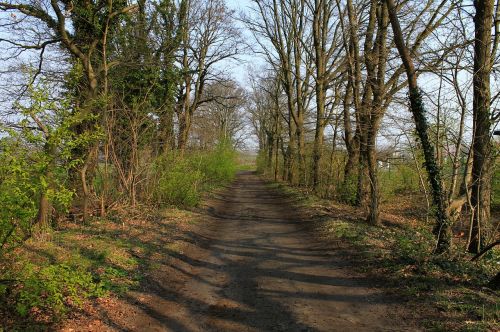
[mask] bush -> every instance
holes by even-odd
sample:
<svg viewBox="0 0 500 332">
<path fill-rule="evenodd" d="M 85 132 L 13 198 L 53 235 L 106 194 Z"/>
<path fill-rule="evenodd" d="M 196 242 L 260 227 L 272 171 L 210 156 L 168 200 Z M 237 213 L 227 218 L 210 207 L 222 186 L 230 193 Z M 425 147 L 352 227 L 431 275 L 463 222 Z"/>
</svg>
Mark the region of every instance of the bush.
<svg viewBox="0 0 500 332">
<path fill-rule="evenodd" d="M 492 206 L 495 207 L 500 207 L 500 167 L 497 166 L 495 170 L 494 169 L 492 184 Z"/>
<path fill-rule="evenodd" d="M 339 200 L 343 202 L 348 204 L 352 204 L 352 205 L 356 203 L 357 191 L 357 177 L 355 176 L 351 176 L 350 178 L 345 181 L 341 182 L 340 183 L 338 187 L 338 191 L 337 193 L 339 197 Z"/>
<path fill-rule="evenodd" d="M 259 152 L 256 158 L 256 164 L 257 172 L 260 174 L 265 174 L 267 170 L 268 172 L 267 165 L 267 159 L 265 151 L 259 151 Z"/>
<path fill-rule="evenodd" d="M 16 103 L 15 107 L 19 109 L 19 131 L 0 124 L 0 159 L 0 233 L 0 257 L 7 251 L 11 250 L 30 237 L 34 229 L 37 214 L 40 203 L 40 197 L 46 197 L 51 207 L 58 212 L 66 212 L 71 204 L 74 192 L 67 187 L 69 179 L 68 171 L 83 161 L 74 157 L 72 153 L 75 149 L 87 146 L 90 142 L 95 140 L 98 134 L 93 133 L 77 134 L 72 129 L 77 125 L 82 123 L 85 119 L 74 114 L 72 110 L 70 100 L 63 99 L 57 102 L 52 100 L 49 94 L 50 88 L 42 84 L 38 87 L 30 87 L 29 91 L 30 95 L 26 105 Z M 50 225 L 38 225 L 41 231 Z"/>
<path fill-rule="evenodd" d="M 225 184 L 231 181 L 234 177 L 236 170 L 236 154 L 228 144 L 219 144 L 213 151 L 205 152 L 195 152 L 191 154 L 183 155 L 174 153 L 161 157 L 156 160 L 154 173 L 158 175 L 157 183 L 154 187 L 154 198 L 157 204 L 164 205 L 189 206 L 194 206 L 198 204 L 201 197 L 202 192 Z"/>
<path fill-rule="evenodd" d="M 199 159 L 199 170 L 203 175 L 205 184 L 211 186 L 215 187 L 223 185 L 232 180 L 236 172 L 236 153 L 227 143 L 222 143 L 217 146 L 215 150 L 205 154 L 201 154 Z"/>
<path fill-rule="evenodd" d="M 159 175 L 159 180 L 155 191 L 156 201 L 161 204 L 184 206 L 194 206 L 199 202 L 200 196 L 200 188 L 203 178 L 203 174 L 195 168 L 190 159 L 172 155 L 158 159 L 156 168 Z"/>
<path fill-rule="evenodd" d="M 402 163 L 400 164 L 393 164 L 390 169 L 383 169 L 379 170 L 379 175 L 382 195 L 386 200 L 396 195 L 418 192 L 420 189 L 420 183 L 418 174 L 410 163 Z"/>
<path fill-rule="evenodd" d="M 31 172 L 30 166 L 22 154 L 19 155 L 13 152 L 21 149 L 5 138 L 0 146 L 0 205 L 2 208 L 0 210 L 0 258 L 4 252 L 13 248 L 24 241 L 29 235 L 31 231 L 32 225 L 37 213 L 37 207 L 34 197 L 39 190 Z"/>
</svg>

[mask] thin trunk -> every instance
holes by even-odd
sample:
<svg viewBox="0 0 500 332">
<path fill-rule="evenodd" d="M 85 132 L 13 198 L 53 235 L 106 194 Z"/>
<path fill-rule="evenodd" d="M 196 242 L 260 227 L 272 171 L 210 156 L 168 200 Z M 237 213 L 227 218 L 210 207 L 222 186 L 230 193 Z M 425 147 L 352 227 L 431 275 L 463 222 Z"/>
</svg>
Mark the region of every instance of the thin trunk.
<svg viewBox="0 0 500 332">
<path fill-rule="evenodd" d="M 437 167 L 434 149 L 428 135 L 428 125 L 421 93 L 418 87 L 417 80 L 417 76 L 411 55 L 405 44 L 404 39 L 397 15 L 396 7 L 393 0 L 385 0 L 389 11 L 389 15 L 394 34 L 394 40 L 404 65 L 408 79 L 410 95 L 410 104 L 418 135 L 421 142 L 430 183 L 432 189 L 433 203 L 435 208 L 436 218 L 436 224 L 434 228 L 434 233 L 437 239 L 436 253 L 444 252 L 449 250 L 451 243 L 451 226 L 446 211 L 446 201 L 443 194 L 440 169 Z"/>
<path fill-rule="evenodd" d="M 360 128 L 359 115 L 361 102 L 360 102 L 361 68 L 359 58 L 359 41 L 356 14 L 351 0 L 347 0 L 347 5 L 349 25 L 349 44 L 345 43 L 345 48 L 348 53 L 349 65 L 349 73 L 348 84 L 346 88 L 346 95 L 344 101 L 344 120 L 345 140 L 347 152 L 347 161 L 345 165 L 344 176 L 344 185 L 349 188 L 354 181 L 354 171 L 357 167 L 356 163 L 359 159 L 360 140 L 359 139 Z M 353 136 L 352 130 L 350 108 L 353 104 L 356 116 L 356 131 Z"/>
<path fill-rule="evenodd" d="M 359 158 L 357 154 L 359 150 L 355 145 L 355 141 L 353 135 L 352 130 L 350 109 L 352 100 L 352 95 L 351 82 L 349 82 L 346 88 L 346 92 L 344 97 L 343 110 L 344 137 L 344 142 L 346 147 L 347 159 L 344 170 L 344 184 L 347 184 L 352 181 L 352 175 L 355 168 L 355 161 Z"/>
<path fill-rule="evenodd" d="M 369 213 L 367 218 L 367 222 L 374 225 L 379 224 L 380 220 L 379 199 L 380 194 L 379 191 L 378 172 L 377 157 L 375 148 L 370 148 L 367 152 L 368 154 L 367 159 L 367 163 L 369 172 L 370 190 L 370 200 Z M 371 132 L 369 135 L 368 145 L 369 144 L 374 146 L 376 141 L 376 136 L 375 132 Z"/>
<path fill-rule="evenodd" d="M 462 154 L 462 146 L 465 127 L 465 118 L 467 110 L 466 101 L 462 93 L 458 84 L 458 69 L 455 69 L 453 83 L 456 94 L 458 98 L 458 101 L 461 108 L 461 113 L 460 120 L 459 131 L 457 139 L 455 146 L 455 154 L 453 160 L 453 166 L 452 177 L 449 191 L 448 200 L 451 202 L 454 198 L 456 196 L 460 165 L 460 158 Z"/>
<path fill-rule="evenodd" d="M 313 150 L 313 177 L 312 182 L 313 190 L 318 191 L 320 184 L 320 170 L 323 151 L 324 131 L 326 123 L 325 118 L 326 109 L 327 61 L 327 51 L 325 47 L 326 42 L 329 18 L 328 13 L 329 9 L 326 1 L 320 0 L 315 0 L 315 5 L 313 23 L 313 40 L 315 56 L 316 82 L 315 86 L 316 92 L 316 119 L 315 134 Z"/>
<path fill-rule="evenodd" d="M 475 46 L 473 88 L 473 120 L 474 120 L 472 173 L 471 202 L 474 212 L 472 224 L 471 240 L 468 247 L 468 251 L 474 253 L 480 251 L 489 235 L 491 226 L 490 216 L 491 186 L 492 167 L 491 156 L 492 145 L 490 136 L 491 126 L 490 104 L 491 94 L 490 90 L 491 56 L 491 32 L 493 21 L 494 0 L 481 1 L 475 0 L 474 5 L 477 11 L 474 18 L 475 28 Z"/>
</svg>

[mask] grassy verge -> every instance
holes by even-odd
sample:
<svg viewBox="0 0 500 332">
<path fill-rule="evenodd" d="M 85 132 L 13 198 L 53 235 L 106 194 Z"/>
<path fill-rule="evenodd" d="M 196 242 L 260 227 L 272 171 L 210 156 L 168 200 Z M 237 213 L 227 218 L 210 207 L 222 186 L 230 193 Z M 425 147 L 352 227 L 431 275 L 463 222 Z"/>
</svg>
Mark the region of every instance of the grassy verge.
<svg viewBox="0 0 500 332">
<path fill-rule="evenodd" d="M 449 255 L 436 256 L 432 254 L 435 242 L 430 230 L 432 226 L 420 220 L 412 220 L 402 215 L 394 217 L 384 216 L 385 222 L 380 226 L 372 226 L 364 223 L 362 211 L 347 205 L 338 204 L 316 198 L 312 195 L 282 184 L 269 184 L 289 195 L 294 196 L 304 208 L 312 210 L 312 214 L 317 215 L 317 220 L 314 224 L 315 231 L 328 241 L 341 241 L 353 250 L 355 268 L 378 279 L 392 292 L 403 297 L 414 310 L 416 319 L 428 330 L 435 331 L 500 331 L 500 311 L 499 294 L 483 286 L 497 273 L 500 262 L 500 250 L 492 251 L 479 262 L 470 262 L 471 255 L 464 253 L 463 247 L 456 245 Z"/>
</svg>

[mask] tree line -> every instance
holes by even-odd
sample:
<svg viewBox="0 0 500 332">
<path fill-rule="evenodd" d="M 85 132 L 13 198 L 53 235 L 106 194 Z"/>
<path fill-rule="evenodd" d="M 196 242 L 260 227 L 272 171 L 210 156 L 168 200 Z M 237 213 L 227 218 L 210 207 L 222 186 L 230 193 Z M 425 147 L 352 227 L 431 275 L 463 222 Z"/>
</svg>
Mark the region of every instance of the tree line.
<svg viewBox="0 0 500 332">
<path fill-rule="evenodd" d="M 493 134 L 499 122 L 497 76 L 500 3 L 493 1 L 460 1 L 324 0 L 252 0 L 249 12 L 241 18 L 255 40 L 254 50 L 265 59 L 266 65 L 261 74 L 251 77 L 252 123 L 258 138 L 262 167 L 276 178 L 310 189 L 323 197 L 335 197 L 365 209 L 367 223 L 380 224 L 381 189 L 380 174 L 395 160 L 407 160 L 416 171 L 433 217 L 437 253 L 448 252 L 452 243 L 454 223 L 459 217 L 467 218 L 467 251 L 476 253 L 496 239 L 498 224 L 491 217 L 493 177 L 498 150 Z"/>
<path fill-rule="evenodd" d="M 128 1 L 122 0 L 48 1 L 0 1 L 2 102 L 0 182 L 1 219 L 0 244 L 3 251 L 11 249 L 40 230 L 52 226 L 69 214 L 73 219 L 86 221 L 95 216 L 105 217 L 108 211 L 119 203 L 134 207 L 141 204 L 161 204 L 160 200 L 179 198 L 179 202 L 193 202 L 191 190 L 198 190 L 200 181 L 210 182 L 209 176 L 222 179 L 222 161 L 202 153 L 208 150 L 225 155 L 221 146 L 231 150 L 242 144 L 244 129 L 241 115 L 245 92 L 229 74 L 232 62 L 243 52 L 241 31 L 235 22 L 234 13 L 223 0 L 150 0 Z M 194 151 L 199 151 L 196 162 L 186 161 Z M 179 184 L 193 187 L 189 189 L 177 188 Z M 214 163 L 205 167 L 200 165 L 206 162 Z"/>
</svg>

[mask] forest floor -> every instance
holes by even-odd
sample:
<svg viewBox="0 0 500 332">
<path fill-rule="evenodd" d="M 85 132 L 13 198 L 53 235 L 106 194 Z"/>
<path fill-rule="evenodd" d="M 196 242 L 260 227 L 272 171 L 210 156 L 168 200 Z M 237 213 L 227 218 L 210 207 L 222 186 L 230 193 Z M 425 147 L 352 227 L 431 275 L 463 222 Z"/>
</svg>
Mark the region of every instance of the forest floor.
<svg viewBox="0 0 500 332">
<path fill-rule="evenodd" d="M 270 185 L 252 172 L 240 172 L 233 184 L 208 198 L 198 213 L 188 216 L 193 220 L 175 231 L 162 234 L 162 230 L 143 226 L 143 232 L 134 236 L 141 241 L 155 243 L 159 251 L 155 253 L 137 250 L 136 256 L 149 260 L 138 287 L 122 296 L 98 300 L 61 324 L 58 328 L 63 331 L 322 331 L 417 331 L 418 314 L 406 307 L 403 298 L 390 294 L 383 283 L 353 269 L 352 249 L 346 241 L 326 241 L 314 233 L 314 217 L 297 206 L 293 197 Z"/>
</svg>

